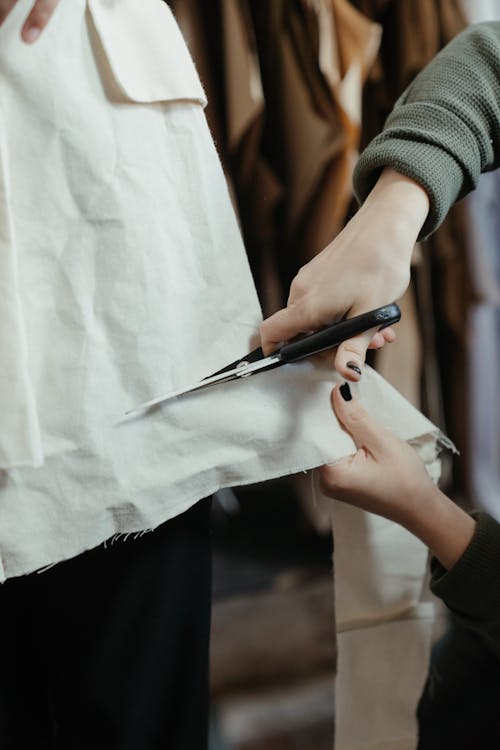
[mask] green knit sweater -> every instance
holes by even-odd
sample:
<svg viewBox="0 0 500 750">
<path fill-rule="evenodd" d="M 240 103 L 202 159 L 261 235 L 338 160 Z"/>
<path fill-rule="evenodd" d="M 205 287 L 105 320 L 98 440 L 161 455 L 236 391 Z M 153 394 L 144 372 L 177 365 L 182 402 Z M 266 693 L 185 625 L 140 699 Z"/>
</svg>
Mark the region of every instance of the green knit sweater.
<svg viewBox="0 0 500 750">
<path fill-rule="evenodd" d="M 475 513 L 477 523 L 474 535 L 469 545 L 457 563 L 448 572 L 434 557 L 431 563 L 431 591 L 442 599 L 462 624 L 475 630 L 484 635 L 500 659 L 500 524 L 485 513 Z"/>
<path fill-rule="evenodd" d="M 388 166 L 418 182 L 427 190 L 430 198 L 430 211 L 419 238 L 425 238 L 439 226 L 453 203 L 475 188 L 481 173 L 500 165 L 500 23 L 490 22 L 470 27 L 448 44 L 419 75 L 398 100 L 382 131 L 363 152 L 355 169 L 354 186 L 357 199 L 362 202 L 374 186 L 382 169 Z M 475 534 L 464 554 L 451 570 L 446 571 L 437 560 L 433 560 L 431 587 L 464 624 L 477 630 L 485 636 L 500 658 L 500 524 L 485 514 L 478 514 Z"/>
<path fill-rule="evenodd" d="M 452 204 L 476 187 L 481 173 L 497 167 L 500 162 L 500 22 L 490 22 L 469 27 L 444 48 L 416 78 L 399 99 L 387 120 L 383 132 L 374 139 L 361 155 L 354 173 L 354 187 L 356 196 L 361 203 L 374 186 L 382 169 L 387 165 L 413 179 L 426 188 L 430 198 L 430 211 L 420 236 L 424 238 L 433 232 L 443 220 Z"/>
</svg>

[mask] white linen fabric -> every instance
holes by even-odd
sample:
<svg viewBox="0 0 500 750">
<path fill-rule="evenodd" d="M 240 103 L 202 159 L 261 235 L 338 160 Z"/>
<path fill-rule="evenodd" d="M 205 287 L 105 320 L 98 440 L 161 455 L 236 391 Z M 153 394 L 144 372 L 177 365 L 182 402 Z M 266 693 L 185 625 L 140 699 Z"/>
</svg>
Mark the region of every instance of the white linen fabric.
<svg viewBox="0 0 500 750">
<path fill-rule="evenodd" d="M 417 735 L 416 706 L 427 677 L 434 619 L 433 603 L 423 602 L 417 606 L 409 609 L 396 619 L 382 620 L 353 626 L 338 633 L 338 645 L 339 657 L 337 683 L 343 686 L 341 690 L 336 689 L 336 707 L 337 715 L 335 748 L 342 750 L 415 750 L 418 742 Z"/>
<path fill-rule="evenodd" d="M 417 744 L 416 708 L 427 677 L 434 617 L 432 602 L 422 602 L 424 582 L 427 568 L 428 550 L 420 541 L 395 523 L 353 507 L 337 502 L 333 511 L 335 595 L 338 658 L 336 688 L 336 750 L 376 750 L 383 748 L 394 750 L 413 750 Z"/>
<path fill-rule="evenodd" d="M 18 33 L 31 1 L 21 0 L 0 29 L 0 363 L 0 580 L 30 572 L 75 555 L 114 535 L 153 528 L 218 489 L 304 470 L 352 452 L 354 444 L 338 425 L 329 405 L 333 374 L 321 365 L 307 362 L 188 396 L 117 425 L 125 410 L 158 394 L 194 382 L 249 351 L 262 317 L 221 167 L 204 118 L 204 92 L 169 9 L 159 0 L 63 0 L 40 40 L 33 47 L 22 44 Z M 434 448 L 438 431 L 379 377 L 367 370 L 360 393 L 375 414 L 405 439 L 431 434 Z"/>
</svg>

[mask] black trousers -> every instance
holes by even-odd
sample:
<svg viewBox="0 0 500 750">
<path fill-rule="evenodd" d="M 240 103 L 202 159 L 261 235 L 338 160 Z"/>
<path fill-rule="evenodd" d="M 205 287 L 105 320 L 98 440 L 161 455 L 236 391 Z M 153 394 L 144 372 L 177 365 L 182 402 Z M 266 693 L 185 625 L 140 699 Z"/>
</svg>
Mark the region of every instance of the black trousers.
<svg viewBox="0 0 500 750">
<path fill-rule="evenodd" d="M 459 625 L 452 618 L 449 629 L 433 648 L 429 676 L 418 707 L 419 737 L 418 750 L 487 750 L 500 748 L 500 661 L 478 634 Z"/>
<path fill-rule="evenodd" d="M 0 589 L 0 749 L 10 750 L 205 750 L 208 730 L 208 655 L 211 593 L 210 500 L 203 500 L 185 513 L 137 539 L 118 540 L 111 546 L 97 548 L 42 573 L 9 580 Z"/>
</svg>

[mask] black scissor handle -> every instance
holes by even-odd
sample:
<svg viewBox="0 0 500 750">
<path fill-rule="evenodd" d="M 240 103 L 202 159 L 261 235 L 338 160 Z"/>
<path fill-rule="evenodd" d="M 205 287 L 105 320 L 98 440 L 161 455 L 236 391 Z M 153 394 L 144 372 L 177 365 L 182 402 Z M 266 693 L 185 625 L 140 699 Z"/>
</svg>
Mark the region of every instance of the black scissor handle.
<svg viewBox="0 0 500 750">
<path fill-rule="evenodd" d="M 280 360 L 266 369 L 272 369 L 288 362 L 296 361 L 329 348 L 333 348 L 344 341 L 371 328 L 383 329 L 399 321 L 401 317 L 401 312 L 397 304 L 394 303 L 352 318 L 343 320 L 317 332 L 292 340 L 271 354 L 280 354 Z M 214 373 L 210 377 L 235 369 L 239 365 L 256 362 L 264 358 L 263 350 L 259 347 L 240 359 L 231 363 Z"/>
<path fill-rule="evenodd" d="M 293 362 L 320 352 L 337 346 L 344 341 L 372 328 L 382 329 L 398 322 L 401 317 L 401 312 L 396 302 L 388 305 L 351 318 L 342 320 L 326 328 L 283 345 L 279 351 L 282 362 Z"/>
</svg>

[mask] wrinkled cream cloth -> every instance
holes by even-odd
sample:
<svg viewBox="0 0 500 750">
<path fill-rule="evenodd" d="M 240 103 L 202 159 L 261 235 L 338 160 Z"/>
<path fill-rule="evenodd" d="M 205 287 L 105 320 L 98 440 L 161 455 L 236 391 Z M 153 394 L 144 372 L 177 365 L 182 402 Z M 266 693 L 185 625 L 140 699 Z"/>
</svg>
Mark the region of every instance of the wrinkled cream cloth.
<svg viewBox="0 0 500 750">
<path fill-rule="evenodd" d="M 418 729 L 416 718 L 417 705 L 427 677 L 434 620 L 433 603 L 423 600 L 428 551 L 422 543 L 403 528 L 385 519 L 341 503 L 335 503 L 333 514 L 335 590 L 335 602 L 338 656 L 336 688 L 336 750 L 416 750 Z M 432 444 L 420 445 L 421 452 L 432 451 Z M 439 468 L 434 464 L 432 472 Z"/>
<path fill-rule="evenodd" d="M 393 620 L 381 620 L 338 633 L 339 669 L 336 692 L 336 731 L 335 750 L 415 750 L 418 743 L 418 732 L 416 716 L 417 706 L 428 673 L 434 618 L 434 605 L 430 602 L 423 602 Z"/>
<path fill-rule="evenodd" d="M 151 529 L 218 489 L 308 469 L 354 451 L 351 440 L 338 426 L 328 400 L 334 376 L 327 368 L 307 362 L 192 395 L 116 426 L 124 411 L 157 394 L 194 382 L 247 352 L 260 323 L 260 310 L 219 161 L 203 115 L 204 93 L 172 15 L 161 0 L 63 0 L 39 42 L 29 47 L 20 42 L 19 29 L 32 0 L 21 0 L 0 28 L 0 469 L 0 580 L 32 571 L 83 552 L 115 534 Z M 438 432 L 376 374 L 366 371 L 361 394 L 376 416 L 406 439 Z"/>
</svg>

